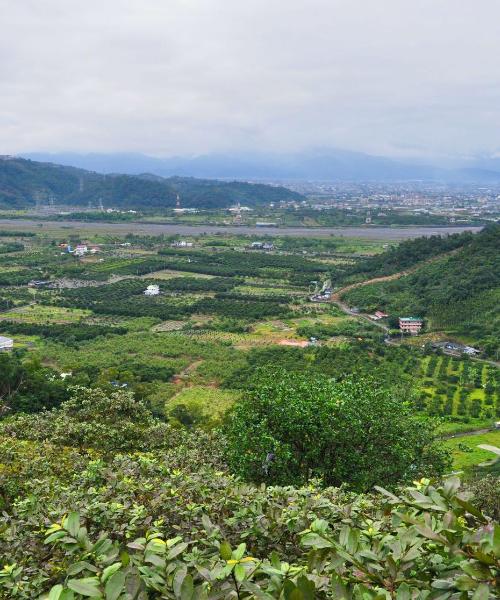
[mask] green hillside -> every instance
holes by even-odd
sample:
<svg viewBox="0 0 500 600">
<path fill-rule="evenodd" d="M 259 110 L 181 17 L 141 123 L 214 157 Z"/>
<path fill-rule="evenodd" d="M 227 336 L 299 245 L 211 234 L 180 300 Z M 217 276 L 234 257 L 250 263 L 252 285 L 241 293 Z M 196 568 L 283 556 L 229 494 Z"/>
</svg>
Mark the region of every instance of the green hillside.
<svg viewBox="0 0 500 600">
<path fill-rule="evenodd" d="M 57 206 L 87 206 L 89 202 L 95 205 L 101 199 L 105 207 L 132 209 L 146 209 L 171 208 L 175 206 L 177 194 L 181 197 L 182 207 L 217 208 L 230 206 L 239 201 L 252 206 L 264 203 L 286 200 L 301 200 L 302 196 L 285 188 L 241 182 L 227 182 L 176 177 L 167 179 L 146 176 L 112 175 L 104 175 L 76 168 L 3 156 L 0 160 L 0 208 L 22 209 L 35 206 L 37 197 L 41 203 L 48 203 L 51 198 Z"/>
<path fill-rule="evenodd" d="M 477 343 L 492 356 L 497 355 L 500 326 L 498 311 L 500 296 L 500 225 L 492 224 L 474 236 L 468 235 L 463 237 L 465 244 L 453 251 L 449 251 L 422 265 L 406 276 L 390 281 L 376 283 L 352 289 L 342 297 L 351 305 L 355 305 L 368 313 L 378 309 L 387 311 L 392 317 L 415 314 L 427 318 L 427 327 L 432 330 L 442 330 Z M 378 260 L 383 261 L 382 255 Z"/>
</svg>

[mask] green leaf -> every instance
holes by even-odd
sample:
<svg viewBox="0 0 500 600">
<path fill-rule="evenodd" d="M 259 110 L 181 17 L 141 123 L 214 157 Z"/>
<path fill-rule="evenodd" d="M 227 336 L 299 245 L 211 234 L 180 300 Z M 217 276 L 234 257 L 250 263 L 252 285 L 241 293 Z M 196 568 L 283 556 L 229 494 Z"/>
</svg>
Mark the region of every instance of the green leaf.
<svg viewBox="0 0 500 600">
<path fill-rule="evenodd" d="M 60 530 L 50 535 L 46 538 L 45 537 L 44 543 L 47 544 L 51 543 L 66 536 L 67 535 L 65 531 Z"/>
<path fill-rule="evenodd" d="M 301 592 L 303 596 L 304 600 L 315 600 L 315 583 L 303 575 L 298 578 L 297 583 L 298 588 Z"/>
<path fill-rule="evenodd" d="M 329 541 L 315 533 L 309 533 L 302 537 L 302 544 L 306 546 L 311 546 L 315 548 L 331 548 L 335 546 Z"/>
<path fill-rule="evenodd" d="M 194 587 L 193 580 L 192 576 L 188 574 L 184 579 L 181 586 L 180 591 L 180 596 L 181 600 L 191 600 L 193 595 Z"/>
<path fill-rule="evenodd" d="M 403 582 L 397 589 L 396 600 L 410 600 L 411 596 L 411 592 L 410 588 L 407 583 Z"/>
<path fill-rule="evenodd" d="M 68 587 L 72 590 L 84 596 L 91 597 L 101 597 L 101 593 L 98 587 L 98 582 L 96 578 L 86 578 L 82 579 L 73 579 L 68 581 Z"/>
<path fill-rule="evenodd" d="M 460 505 L 463 508 L 469 513 L 474 516 L 481 520 L 482 522 L 486 522 L 486 519 L 480 510 L 470 503 L 464 500 L 457 496 L 456 500 Z"/>
<path fill-rule="evenodd" d="M 488 600 L 489 597 L 490 599 L 490 589 L 488 585 L 483 583 L 478 586 L 472 597 L 472 600 Z"/>
<path fill-rule="evenodd" d="M 78 512 L 71 512 L 66 519 L 65 523 L 65 527 L 72 537 L 76 537 L 80 528 L 80 520 Z"/>
<path fill-rule="evenodd" d="M 49 594 L 47 598 L 47 600 L 59 600 L 60 597 L 63 591 L 63 587 L 60 583 L 51 589 Z"/>
<path fill-rule="evenodd" d="M 181 594 L 181 590 L 182 584 L 187 573 L 187 566 L 183 565 L 178 569 L 177 569 L 174 577 L 173 584 L 173 588 L 175 596 L 179 598 Z"/>
<path fill-rule="evenodd" d="M 71 565 L 67 570 L 67 575 L 72 576 L 76 575 L 84 570 L 89 570 L 97 574 L 98 570 L 96 567 L 85 561 L 81 561 Z"/>
<path fill-rule="evenodd" d="M 244 566 L 241 564 L 237 564 L 234 569 L 234 574 L 237 581 L 240 582 L 244 580 L 246 576 L 246 572 Z"/>
<path fill-rule="evenodd" d="M 454 586 L 453 582 L 446 580 L 436 580 L 432 582 L 431 586 L 436 589 L 440 589 L 445 590 L 452 589 Z"/>
<path fill-rule="evenodd" d="M 102 583 L 106 583 L 107 580 L 122 567 L 122 563 L 120 562 L 116 562 L 109 566 L 104 569 L 102 573 L 101 578 Z"/>
<path fill-rule="evenodd" d="M 121 570 L 114 573 L 109 579 L 106 584 L 105 588 L 106 600 L 117 600 L 121 594 L 124 590 L 125 578 L 125 573 Z"/>
<path fill-rule="evenodd" d="M 188 547 L 188 543 L 184 542 L 173 547 L 168 553 L 166 557 L 167 562 L 168 561 L 172 560 L 179 555 Z"/>
<path fill-rule="evenodd" d="M 493 552 L 496 557 L 500 557 L 500 527 L 499 523 L 494 525 L 493 540 Z"/>
<path fill-rule="evenodd" d="M 242 589 L 247 590 L 245 591 L 251 592 L 256 599 L 261 600 L 274 600 L 274 597 L 269 594 L 260 588 L 261 587 L 249 581 L 250 580 L 244 580 L 241 585 Z"/>
<path fill-rule="evenodd" d="M 232 552 L 230 544 L 226 541 L 224 541 L 220 546 L 220 555 L 223 560 L 230 560 L 232 556 Z"/>
<path fill-rule="evenodd" d="M 242 542 L 234 551 L 232 557 L 236 560 L 240 560 L 243 556 L 245 552 L 246 548 L 246 544 Z"/>
</svg>

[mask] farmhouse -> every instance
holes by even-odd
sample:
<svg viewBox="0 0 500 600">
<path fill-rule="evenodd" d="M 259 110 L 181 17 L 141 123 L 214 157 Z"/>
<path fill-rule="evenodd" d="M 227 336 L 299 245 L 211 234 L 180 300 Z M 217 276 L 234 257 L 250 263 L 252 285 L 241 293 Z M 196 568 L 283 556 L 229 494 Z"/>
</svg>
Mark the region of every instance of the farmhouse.
<svg viewBox="0 0 500 600">
<path fill-rule="evenodd" d="M 88 249 L 87 245 L 83 244 L 78 244 L 75 249 L 74 251 L 74 255 L 77 256 L 82 256 L 88 253 Z"/>
<path fill-rule="evenodd" d="M 377 311 L 373 314 L 368 316 L 370 317 L 369 318 L 375 321 L 381 320 L 382 319 L 388 317 L 388 314 L 385 313 L 381 311 Z"/>
<path fill-rule="evenodd" d="M 463 354 L 470 356 L 480 355 L 481 351 L 473 347 L 450 341 L 444 341 L 432 344 L 432 348 L 441 350 L 445 354 L 456 356 Z"/>
<path fill-rule="evenodd" d="M 14 340 L 11 338 L 0 336 L 0 351 L 8 351 L 12 349 L 14 344 Z"/>
<path fill-rule="evenodd" d="M 423 324 L 423 320 L 419 317 L 399 317 L 399 328 L 402 333 L 408 333 L 411 335 L 417 335 L 422 328 Z"/>
<path fill-rule="evenodd" d="M 274 244 L 271 242 L 254 242 L 250 245 L 250 249 L 255 250 L 264 250 L 269 251 L 274 250 Z"/>
<path fill-rule="evenodd" d="M 159 286 L 154 284 L 150 285 L 148 285 L 148 286 L 144 292 L 144 295 L 149 296 L 154 296 L 159 295 L 160 291 Z"/>
</svg>

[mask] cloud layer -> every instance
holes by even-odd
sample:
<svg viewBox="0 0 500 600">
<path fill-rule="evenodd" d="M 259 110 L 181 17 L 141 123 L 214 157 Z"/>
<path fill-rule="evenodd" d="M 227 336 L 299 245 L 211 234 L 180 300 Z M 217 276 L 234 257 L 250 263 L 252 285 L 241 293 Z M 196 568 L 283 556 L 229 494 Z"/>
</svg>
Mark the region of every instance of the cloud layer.
<svg viewBox="0 0 500 600">
<path fill-rule="evenodd" d="M 494 0 L 218 0 L 0 0 L 0 154 L 27 151 L 135 151 L 163 155 L 239 150 L 293 151 L 308 147 L 334 146 L 396 156 L 464 154 L 499 151 L 500 147 L 500 2 Z"/>
</svg>

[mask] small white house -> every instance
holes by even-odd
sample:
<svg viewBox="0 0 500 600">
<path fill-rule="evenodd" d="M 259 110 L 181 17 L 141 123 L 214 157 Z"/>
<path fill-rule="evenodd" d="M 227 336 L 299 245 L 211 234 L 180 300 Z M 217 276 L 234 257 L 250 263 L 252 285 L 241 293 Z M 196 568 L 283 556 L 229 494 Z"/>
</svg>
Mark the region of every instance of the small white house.
<svg viewBox="0 0 500 600">
<path fill-rule="evenodd" d="M 77 245 L 74 251 L 74 255 L 78 256 L 82 256 L 88 253 L 88 249 L 87 245 L 82 244 L 78 244 L 80 245 Z"/>
<path fill-rule="evenodd" d="M 0 336 L 0 351 L 7 351 L 13 349 L 14 344 L 14 340 L 11 338 Z"/>
<path fill-rule="evenodd" d="M 154 296 L 159 295 L 160 291 L 159 286 L 154 284 L 153 285 L 149 285 L 144 292 L 144 295 L 149 296 Z"/>
</svg>

